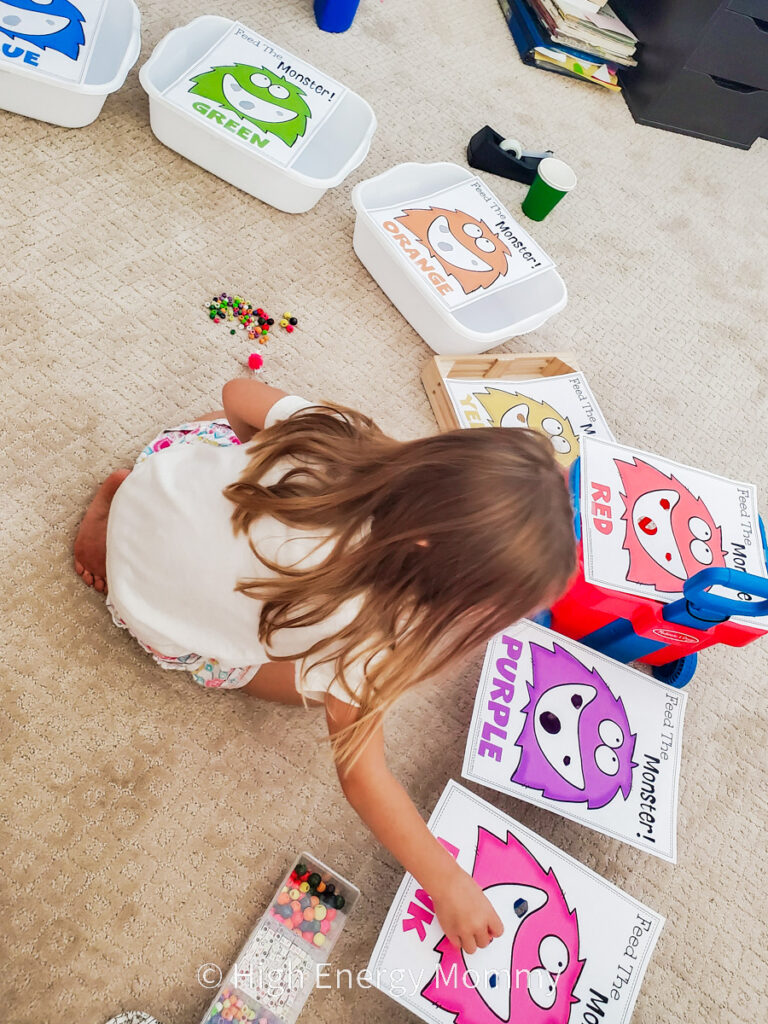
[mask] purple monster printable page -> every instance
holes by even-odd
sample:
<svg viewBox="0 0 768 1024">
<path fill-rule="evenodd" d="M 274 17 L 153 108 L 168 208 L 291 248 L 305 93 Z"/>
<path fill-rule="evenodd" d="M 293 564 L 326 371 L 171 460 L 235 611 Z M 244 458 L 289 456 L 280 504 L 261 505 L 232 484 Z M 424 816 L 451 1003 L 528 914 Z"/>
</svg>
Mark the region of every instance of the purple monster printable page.
<svg viewBox="0 0 768 1024">
<path fill-rule="evenodd" d="M 410 875 L 405 875 L 379 936 L 368 967 L 369 981 L 430 1024 L 628 1024 L 648 964 L 665 919 L 452 780 L 441 796 L 428 824 L 431 832 L 479 884 L 503 921 L 505 931 L 485 948 L 469 954 L 455 948 L 443 933 L 429 896 Z"/>
<path fill-rule="evenodd" d="M 592 436 L 585 436 L 581 448 L 581 495 L 584 577 L 589 583 L 668 603 L 681 597 L 686 580 L 708 567 L 727 568 L 764 577 L 768 575 L 761 534 L 756 488 L 751 484 L 728 479 Z M 715 585 L 710 591 L 747 602 L 752 599 L 749 593 L 735 594 Z M 734 617 L 762 629 L 768 624 L 768 617 Z"/>
<path fill-rule="evenodd" d="M 0 0 L 0 71 L 4 64 L 13 65 L 25 73 L 39 74 L 77 84 L 83 80 L 91 59 L 94 42 L 107 0 L 77 0 L 76 4 L 67 0 Z"/>
<path fill-rule="evenodd" d="M 548 809 L 668 861 L 675 862 L 678 790 L 686 694 L 530 621 L 523 620 L 489 642 L 479 684 L 461 773 L 468 779 Z"/>
</svg>

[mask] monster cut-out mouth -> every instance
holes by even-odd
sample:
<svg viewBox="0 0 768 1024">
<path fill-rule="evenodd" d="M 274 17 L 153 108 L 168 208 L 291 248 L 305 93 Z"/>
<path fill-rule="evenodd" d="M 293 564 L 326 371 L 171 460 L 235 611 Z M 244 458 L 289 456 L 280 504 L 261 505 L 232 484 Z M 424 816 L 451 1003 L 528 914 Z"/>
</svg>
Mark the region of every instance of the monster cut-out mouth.
<svg viewBox="0 0 768 1024">
<path fill-rule="evenodd" d="M 542 696 L 535 708 L 534 731 L 537 742 L 542 754 L 559 775 L 577 789 L 584 789 L 584 775 L 579 742 L 579 721 L 584 710 L 597 696 L 597 688 L 584 684 L 563 684 L 551 688 Z"/>
<path fill-rule="evenodd" d="M 672 512 L 680 499 L 679 493 L 671 489 L 662 489 L 645 493 L 638 498 L 632 510 L 632 523 L 638 541 L 649 556 L 669 573 L 683 580 L 688 577 L 672 527 Z"/>
<path fill-rule="evenodd" d="M 231 74 L 226 74 L 222 81 L 222 91 L 226 100 L 234 110 L 255 121 L 282 124 L 297 118 L 296 112 L 262 99 L 243 88 Z"/>
<path fill-rule="evenodd" d="M 40 36 L 51 35 L 63 31 L 70 23 L 70 19 L 48 13 L 28 10 L 8 5 L 0 0 L 0 31 L 6 29 L 14 35 L 27 36 Z"/>
<path fill-rule="evenodd" d="M 481 259 L 477 253 L 473 252 L 454 236 L 445 216 L 438 216 L 430 226 L 427 233 L 427 239 L 432 249 L 441 259 L 462 270 L 466 271 L 487 272 L 493 269 L 490 264 Z"/>
<path fill-rule="evenodd" d="M 478 994 L 494 1015 L 502 1021 L 509 1021 L 511 1011 L 513 950 L 517 934 L 523 922 L 547 903 L 547 894 L 536 887 L 520 884 L 498 884 L 484 889 L 485 894 L 503 922 L 505 932 L 484 948 L 477 949 L 474 953 L 462 953 L 466 968 L 471 971 Z"/>
</svg>

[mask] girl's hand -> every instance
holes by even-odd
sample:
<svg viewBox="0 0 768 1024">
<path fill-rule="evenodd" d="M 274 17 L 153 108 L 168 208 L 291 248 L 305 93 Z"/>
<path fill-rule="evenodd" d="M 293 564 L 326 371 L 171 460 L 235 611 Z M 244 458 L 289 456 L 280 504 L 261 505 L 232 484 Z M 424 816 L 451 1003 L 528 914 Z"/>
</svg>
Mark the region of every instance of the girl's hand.
<svg viewBox="0 0 768 1024">
<path fill-rule="evenodd" d="M 501 936 L 503 932 L 503 923 L 481 888 L 467 872 L 457 867 L 446 886 L 438 893 L 432 895 L 435 912 L 446 936 L 452 944 L 470 954 L 488 945 L 493 938 Z"/>
<path fill-rule="evenodd" d="M 376 835 L 431 896 L 436 914 L 445 934 L 453 945 L 472 953 L 503 933 L 503 924 L 490 902 L 474 879 L 457 864 L 449 852 L 430 832 L 418 811 L 404 790 L 387 769 L 380 721 L 362 751 L 351 767 L 338 769 L 343 790 L 351 804 Z M 358 709 L 329 695 L 324 702 L 330 736 L 357 720 Z"/>
</svg>

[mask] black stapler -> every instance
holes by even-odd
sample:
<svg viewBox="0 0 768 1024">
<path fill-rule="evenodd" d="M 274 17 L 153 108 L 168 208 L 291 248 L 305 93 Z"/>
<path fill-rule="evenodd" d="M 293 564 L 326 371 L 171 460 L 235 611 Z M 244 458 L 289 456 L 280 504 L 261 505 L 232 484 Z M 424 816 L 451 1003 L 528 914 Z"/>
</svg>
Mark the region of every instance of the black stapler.
<svg viewBox="0 0 768 1024">
<path fill-rule="evenodd" d="M 535 178 L 538 165 L 545 157 L 554 155 L 553 151 L 533 152 L 524 150 L 521 143 L 514 139 L 504 137 L 487 125 L 472 136 L 467 147 L 467 160 L 471 167 L 526 184 L 531 184 Z"/>
</svg>

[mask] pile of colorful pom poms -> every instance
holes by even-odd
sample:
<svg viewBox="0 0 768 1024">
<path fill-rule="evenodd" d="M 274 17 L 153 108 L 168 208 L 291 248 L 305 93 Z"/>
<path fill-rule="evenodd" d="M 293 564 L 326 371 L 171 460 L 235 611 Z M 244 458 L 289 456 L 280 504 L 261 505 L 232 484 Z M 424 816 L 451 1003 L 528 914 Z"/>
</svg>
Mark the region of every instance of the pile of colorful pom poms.
<svg viewBox="0 0 768 1024">
<path fill-rule="evenodd" d="M 252 1021 L 256 1024 L 273 1024 L 275 1018 L 271 1015 L 257 1017 L 257 1012 L 229 988 L 223 988 L 219 994 L 204 1024 L 224 1024 L 231 1021 L 247 1024 Z"/>
<path fill-rule="evenodd" d="M 214 296 L 206 306 L 210 320 L 216 323 L 234 324 L 237 320 L 240 329 L 246 330 L 250 340 L 264 344 L 268 340 L 269 332 L 275 321 L 265 310 L 240 297 L 222 293 L 218 296 Z M 280 326 L 290 334 L 298 324 L 297 318 L 287 311 L 280 320 Z M 248 357 L 248 364 L 251 369 L 258 370 L 263 367 L 263 358 L 257 351 Z M 231 336 L 237 333 L 233 325 L 230 329 Z"/>
<path fill-rule="evenodd" d="M 272 916 L 313 945 L 320 947 L 324 945 L 338 911 L 342 910 L 345 905 L 344 896 L 336 892 L 334 883 L 325 883 L 319 873 L 309 871 L 305 864 L 299 863 L 292 872 L 288 882 L 281 890 L 271 908 Z"/>
</svg>

